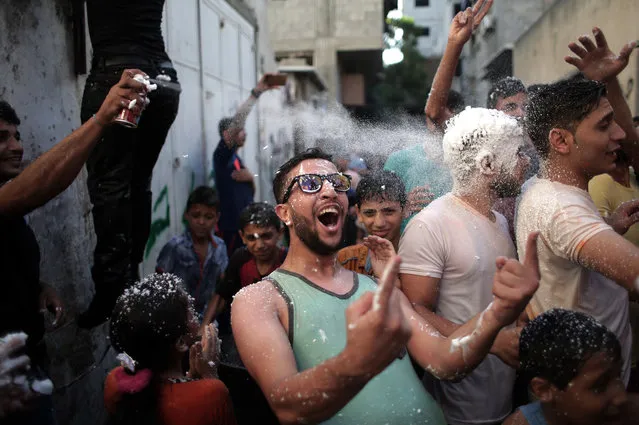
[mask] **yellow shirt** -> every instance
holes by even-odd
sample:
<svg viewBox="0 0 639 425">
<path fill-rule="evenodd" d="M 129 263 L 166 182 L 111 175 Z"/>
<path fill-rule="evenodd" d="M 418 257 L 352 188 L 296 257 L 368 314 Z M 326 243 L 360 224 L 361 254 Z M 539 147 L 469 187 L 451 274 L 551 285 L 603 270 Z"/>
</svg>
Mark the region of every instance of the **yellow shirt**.
<svg viewBox="0 0 639 425">
<path fill-rule="evenodd" d="M 627 201 L 635 199 L 639 199 L 639 189 L 634 171 L 630 168 L 630 188 L 624 186 L 618 183 L 608 174 L 604 174 L 597 176 L 590 180 L 588 188 L 590 194 L 602 217 L 606 217 L 612 213 L 618 206 Z M 639 222 L 631 227 L 624 235 L 625 238 L 639 247 Z"/>
</svg>

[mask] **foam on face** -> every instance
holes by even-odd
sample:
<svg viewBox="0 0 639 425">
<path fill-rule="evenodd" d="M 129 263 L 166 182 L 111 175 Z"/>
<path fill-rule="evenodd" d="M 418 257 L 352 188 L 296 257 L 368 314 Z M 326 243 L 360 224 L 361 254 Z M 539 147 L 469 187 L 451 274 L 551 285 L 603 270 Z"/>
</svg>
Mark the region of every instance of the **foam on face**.
<svg viewBox="0 0 639 425">
<path fill-rule="evenodd" d="M 500 111 L 490 109 L 469 107 L 449 120 L 443 140 L 443 149 L 444 161 L 451 171 L 457 186 L 468 182 L 479 173 L 477 161 L 484 154 L 492 154 L 497 162 L 497 168 L 512 174 L 518 162 L 518 154 L 525 141 L 523 129 L 517 120 Z"/>
</svg>

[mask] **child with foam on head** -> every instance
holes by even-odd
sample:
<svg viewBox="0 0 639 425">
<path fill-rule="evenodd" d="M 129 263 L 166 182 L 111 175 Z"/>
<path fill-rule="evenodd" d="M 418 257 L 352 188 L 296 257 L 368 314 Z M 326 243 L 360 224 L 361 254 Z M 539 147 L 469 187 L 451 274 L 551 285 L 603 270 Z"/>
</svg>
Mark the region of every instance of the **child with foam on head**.
<svg viewBox="0 0 639 425">
<path fill-rule="evenodd" d="M 176 276 L 168 273 L 149 275 L 126 290 L 116 303 L 110 323 L 110 339 L 123 365 L 110 372 L 106 379 L 104 391 L 104 398 L 109 417 L 109 424 L 219 425 L 236 423 L 227 387 L 217 378 L 219 346 L 216 329 L 211 325 L 207 327 L 200 341 L 196 341 L 199 324 L 193 310 L 192 301 L 182 286 L 182 281 Z M 186 375 L 182 366 L 182 360 L 188 351 L 190 367 Z"/>
<path fill-rule="evenodd" d="M 583 313 L 559 309 L 552 309 L 535 318 L 523 329 L 520 340 L 520 354 L 521 370 L 530 380 L 530 389 L 538 401 L 522 407 L 505 421 L 503 425 L 577 425 L 626 424 L 636 423 L 639 406 L 638 400 L 626 392 L 621 375 L 622 364 L 620 343 L 614 334 L 593 318 Z"/>
<path fill-rule="evenodd" d="M 228 265 L 228 255 L 224 240 L 214 235 L 214 230 L 219 218 L 219 202 L 218 197 L 214 189 L 204 186 L 199 186 L 189 195 L 184 216 L 186 223 L 186 229 L 183 234 L 172 238 L 162 249 L 157 260 L 156 271 L 160 273 L 173 273 L 182 279 L 188 292 L 194 299 L 194 306 L 197 314 L 203 315 L 207 306 L 215 293 L 216 287 Z"/>
</svg>

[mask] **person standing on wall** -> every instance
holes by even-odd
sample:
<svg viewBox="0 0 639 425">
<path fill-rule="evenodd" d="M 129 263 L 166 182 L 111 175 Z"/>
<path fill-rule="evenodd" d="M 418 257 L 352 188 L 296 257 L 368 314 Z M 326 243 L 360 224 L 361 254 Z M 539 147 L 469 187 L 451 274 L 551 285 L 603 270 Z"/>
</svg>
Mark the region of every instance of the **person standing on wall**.
<svg viewBox="0 0 639 425">
<path fill-rule="evenodd" d="M 237 150 L 245 145 L 246 137 L 245 124 L 247 118 L 258 99 L 264 92 L 282 85 L 286 82 L 286 75 L 267 73 L 260 79 L 255 88 L 252 89 L 249 97 L 238 109 L 234 116 L 222 118 L 218 125 L 219 134 L 221 139 L 216 148 L 213 155 L 213 170 L 215 186 L 220 200 L 220 218 L 218 223 L 219 235 L 225 241 L 229 258 L 236 249 L 244 246 L 239 231 L 239 215 L 246 207 L 254 201 L 255 185 L 253 173 L 247 168 L 238 154 Z"/>
<path fill-rule="evenodd" d="M 110 315 L 116 299 L 127 285 L 139 279 L 138 265 L 141 261 L 150 231 L 152 196 L 150 187 L 152 172 L 169 130 L 177 115 L 180 91 L 176 72 L 166 52 L 161 29 L 164 0 L 86 0 L 89 29 L 93 50 L 91 71 L 85 86 L 81 112 L 82 123 L 88 121 L 98 109 L 107 92 L 117 82 L 124 68 L 137 68 L 160 80 L 171 81 L 174 90 L 163 88 L 148 95 L 150 103 L 140 118 L 137 128 L 133 129 L 118 125 L 109 126 L 102 136 L 102 140 L 92 152 L 87 163 L 88 176 L 87 185 L 93 207 L 92 212 L 97 239 L 92 275 L 95 286 L 95 295 L 87 311 L 80 315 L 78 325 L 84 328 L 91 328 L 104 322 Z"/>
</svg>

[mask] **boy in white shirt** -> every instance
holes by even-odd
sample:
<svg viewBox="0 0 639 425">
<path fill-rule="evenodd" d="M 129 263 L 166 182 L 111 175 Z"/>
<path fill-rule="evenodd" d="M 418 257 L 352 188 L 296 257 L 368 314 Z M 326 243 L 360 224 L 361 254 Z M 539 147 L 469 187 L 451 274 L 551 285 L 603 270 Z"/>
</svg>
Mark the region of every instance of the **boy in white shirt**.
<svg viewBox="0 0 639 425">
<path fill-rule="evenodd" d="M 622 347 L 624 381 L 628 383 L 632 340 L 628 314 L 628 291 L 635 291 L 635 281 L 639 275 L 639 248 L 620 236 L 639 219 L 639 200 L 623 204 L 607 218 L 602 218 L 587 191 L 589 180 L 594 176 L 614 170 L 617 151 L 625 140 L 634 141 L 637 135 L 631 121 L 624 118 L 628 111 L 615 76 L 627 65 L 630 50 L 625 49 L 618 56 L 611 53 L 600 30 L 594 29 L 597 46 L 587 37 L 579 37 L 584 47 L 571 43 L 570 48 L 580 58 L 567 58 L 589 78 L 605 82 L 567 80 L 542 87 L 531 98 L 526 119 L 528 132 L 542 159 L 541 175 L 532 178 L 525 184 L 518 205 L 515 223 L 519 257 L 525 256 L 525 240 L 530 229 L 541 232 L 538 247 L 541 274 L 540 287 L 526 311 L 531 319 L 552 308 L 562 308 L 584 312 L 594 317 L 616 334 Z"/>
</svg>

